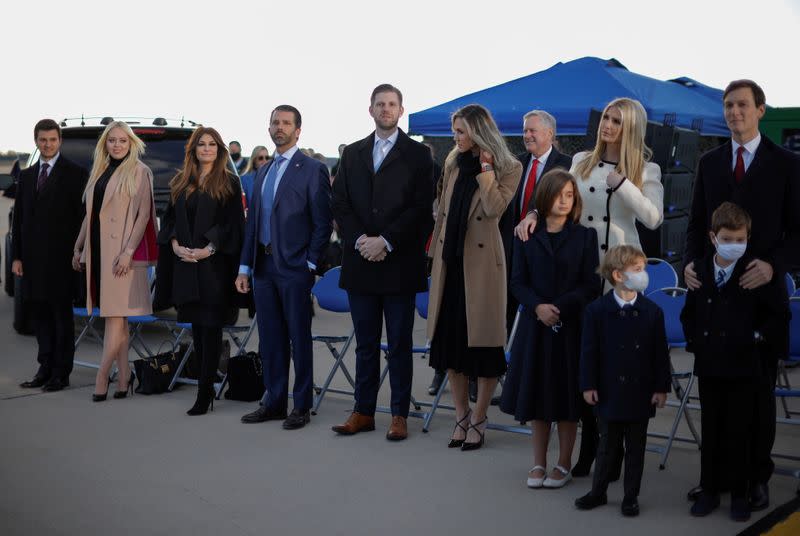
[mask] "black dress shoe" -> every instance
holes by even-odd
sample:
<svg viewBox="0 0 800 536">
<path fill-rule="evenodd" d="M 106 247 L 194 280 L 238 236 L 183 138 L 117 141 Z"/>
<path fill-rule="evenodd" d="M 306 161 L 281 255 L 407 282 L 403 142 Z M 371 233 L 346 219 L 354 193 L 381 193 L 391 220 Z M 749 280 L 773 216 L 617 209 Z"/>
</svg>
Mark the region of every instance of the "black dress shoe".
<svg viewBox="0 0 800 536">
<path fill-rule="evenodd" d="M 736 498 L 732 498 L 731 501 L 730 518 L 734 521 L 741 522 L 748 521 L 751 516 L 751 510 L 750 505 L 747 499 L 743 497 Z"/>
<path fill-rule="evenodd" d="M 702 493 L 703 492 L 703 488 L 700 484 L 691 489 L 687 494 L 687 500 L 692 501 L 690 502 L 695 502 Z"/>
<path fill-rule="evenodd" d="M 720 503 L 720 499 L 719 494 L 714 494 L 704 491 L 698 496 L 696 501 L 690 509 L 690 515 L 697 517 L 705 517 L 719 507 Z"/>
<path fill-rule="evenodd" d="M 623 500 L 621 506 L 621 512 L 623 516 L 630 517 L 634 517 L 639 515 L 639 506 L 637 497 L 629 497 L 625 496 Z"/>
<path fill-rule="evenodd" d="M 259 423 L 274 420 L 282 420 L 287 418 L 287 414 L 285 410 L 282 411 L 272 410 L 262 406 L 259 406 L 257 410 L 245 415 L 241 419 L 241 423 Z"/>
<path fill-rule="evenodd" d="M 19 386 L 23 388 L 39 388 L 44 386 L 49 380 L 45 377 L 40 376 L 36 375 L 32 380 L 23 382 Z"/>
<path fill-rule="evenodd" d="M 750 511 L 758 511 L 766 509 L 769 505 L 769 489 L 767 484 L 758 483 L 753 485 L 750 489 L 749 498 Z"/>
<path fill-rule="evenodd" d="M 585 495 L 575 500 L 575 506 L 580 510 L 590 510 L 603 505 L 607 505 L 607 496 L 605 493 L 597 495 L 590 492 Z"/>
<path fill-rule="evenodd" d="M 283 423 L 283 428 L 287 430 L 293 430 L 301 428 L 310 422 L 310 411 L 308 410 L 302 411 L 294 408 L 291 413 L 286 418 Z"/>
<path fill-rule="evenodd" d="M 59 391 L 70 385 L 69 384 L 68 380 L 64 380 L 59 378 L 51 378 L 43 387 L 43 391 L 48 392 L 52 392 Z"/>
</svg>

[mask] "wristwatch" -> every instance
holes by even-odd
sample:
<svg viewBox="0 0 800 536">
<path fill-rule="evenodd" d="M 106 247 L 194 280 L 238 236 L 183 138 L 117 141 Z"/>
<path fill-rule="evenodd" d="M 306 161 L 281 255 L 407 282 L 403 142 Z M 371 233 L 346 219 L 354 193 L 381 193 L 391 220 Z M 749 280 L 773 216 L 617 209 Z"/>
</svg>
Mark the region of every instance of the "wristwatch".
<svg viewBox="0 0 800 536">
<path fill-rule="evenodd" d="M 210 255 L 214 255 L 216 251 L 216 249 L 212 242 L 207 245 L 208 252 L 209 250 Z"/>
<path fill-rule="evenodd" d="M 491 164 L 487 163 L 482 163 L 481 167 L 482 171 L 486 172 L 489 171 L 493 170 L 493 166 Z"/>
</svg>

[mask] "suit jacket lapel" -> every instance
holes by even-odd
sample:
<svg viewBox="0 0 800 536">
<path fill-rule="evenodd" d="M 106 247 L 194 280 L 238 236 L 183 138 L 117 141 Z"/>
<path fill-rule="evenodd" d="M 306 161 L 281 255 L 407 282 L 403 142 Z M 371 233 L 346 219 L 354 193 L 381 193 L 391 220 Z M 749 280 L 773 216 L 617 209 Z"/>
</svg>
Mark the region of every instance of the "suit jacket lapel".
<svg viewBox="0 0 800 536">
<path fill-rule="evenodd" d="M 766 137 L 762 135 L 762 138 L 751 162 L 745 173 L 742 183 L 743 184 L 752 180 L 752 177 L 759 175 L 760 171 L 764 164 L 768 159 L 766 143 Z"/>
<path fill-rule="evenodd" d="M 378 172 L 386 168 L 403 153 L 405 144 L 407 141 L 407 136 L 400 130 L 398 130 L 398 136 L 396 141 L 382 162 Z"/>
<path fill-rule="evenodd" d="M 55 164 L 52 168 L 42 190 L 38 195 L 48 195 L 53 191 L 53 187 L 61 174 L 61 171 L 63 167 L 62 160 L 63 156 L 59 156 L 59 157 Z M 38 179 L 41 168 L 40 169 L 40 164 L 37 164 L 35 179 L 34 189 L 36 189 L 38 184 Z"/>
<path fill-rule="evenodd" d="M 256 234 L 258 231 L 258 224 L 262 202 L 262 194 L 263 186 L 268 169 L 274 164 L 274 158 L 268 165 L 264 166 L 257 172 L 253 182 L 253 189 L 251 206 L 250 210 L 253 212 L 247 216 L 253 218 L 256 223 Z M 256 235 L 256 241 L 257 239 L 257 234 Z"/>
<path fill-rule="evenodd" d="M 114 191 L 118 188 L 119 180 L 120 182 L 119 171 L 119 166 L 113 173 L 108 182 L 105 190 L 104 195 L 100 209 L 101 209 L 107 205 L 113 195 Z M 96 182 L 95 185 L 96 188 Z"/>
<path fill-rule="evenodd" d="M 286 163 L 286 167 L 282 176 L 273 200 L 273 209 L 276 207 L 286 189 L 291 188 L 290 184 L 295 174 L 299 171 L 302 166 L 302 154 L 298 149 L 295 153 L 290 161 Z"/>
<path fill-rule="evenodd" d="M 375 172 L 372 153 L 374 145 L 374 140 L 375 134 L 374 132 L 369 136 L 363 140 L 361 146 L 359 150 L 359 154 L 361 159 L 364 163 L 369 171 L 374 177 Z"/>
<path fill-rule="evenodd" d="M 557 161 L 560 154 L 553 146 L 551 152 L 546 162 L 541 175 L 543 175 L 555 167 Z"/>
</svg>

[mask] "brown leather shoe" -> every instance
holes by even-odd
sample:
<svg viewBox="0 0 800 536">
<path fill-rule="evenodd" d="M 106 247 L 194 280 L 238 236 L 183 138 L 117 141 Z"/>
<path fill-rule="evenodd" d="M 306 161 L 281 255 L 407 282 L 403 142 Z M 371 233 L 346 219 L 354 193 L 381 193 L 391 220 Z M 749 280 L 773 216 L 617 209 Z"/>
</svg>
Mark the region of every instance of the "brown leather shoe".
<svg viewBox="0 0 800 536">
<path fill-rule="evenodd" d="M 333 431 L 341 435 L 353 435 L 362 432 L 375 430 L 375 422 L 374 417 L 364 415 L 357 412 L 353 411 L 347 421 L 341 425 L 336 425 L 332 427 Z"/>
<path fill-rule="evenodd" d="M 391 425 L 387 433 L 386 438 L 391 441 L 398 441 L 406 439 L 408 437 L 407 424 L 406 418 L 399 416 L 393 416 Z"/>
</svg>

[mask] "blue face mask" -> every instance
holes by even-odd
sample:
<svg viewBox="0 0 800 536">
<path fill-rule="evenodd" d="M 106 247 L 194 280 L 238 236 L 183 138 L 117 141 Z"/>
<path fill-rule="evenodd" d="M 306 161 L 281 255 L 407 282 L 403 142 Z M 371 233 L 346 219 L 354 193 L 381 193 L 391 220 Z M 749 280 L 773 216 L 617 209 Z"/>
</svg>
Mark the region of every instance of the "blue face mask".
<svg viewBox="0 0 800 536">
<path fill-rule="evenodd" d="M 718 239 L 715 238 L 715 244 L 716 250 L 720 257 L 730 262 L 739 260 L 744 254 L 747 247 L 747 243 L 737 243 L 725 244 L 719 243 Z"/>
<path fill-rule="evenodd" d="M 649 277 L 647 271 L 635 272 L 626 271 L 623 272 L 627 279 L 623 282 L 623 286 L 631 291 L 642 292 L 648 287 L 649 281 Z"/>
</svg>

